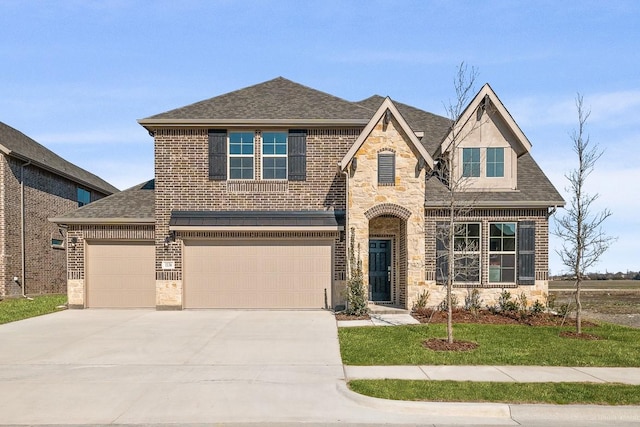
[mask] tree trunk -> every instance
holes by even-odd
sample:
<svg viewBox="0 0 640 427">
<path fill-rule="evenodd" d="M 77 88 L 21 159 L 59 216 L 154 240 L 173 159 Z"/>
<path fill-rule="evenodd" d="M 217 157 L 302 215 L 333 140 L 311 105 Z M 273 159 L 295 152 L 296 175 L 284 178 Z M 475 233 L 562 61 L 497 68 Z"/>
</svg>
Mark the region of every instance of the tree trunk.
<svg viewBox="0 0 640 427">
<path fill-rule="evenodd" d="M 577 334 L 581 334 L 582 333 L 581 326 L 581 302 L 580 298 L 581 286 L 582 279 L 579 275 L 576 282 L 576 292 L 575 296 L 576 304 L 576 330 Z"/>
<path fill-rule="evenodd" d="M 447 297 L 446 295 L 447 301 L 447 342 L 451 344 L 454 342 L 453 337 L 453 331 L 452 312 L 452 308 L 451 287 L 452 289 L 451 279 L 448 279 L 447 288 Z"/>
</svg>

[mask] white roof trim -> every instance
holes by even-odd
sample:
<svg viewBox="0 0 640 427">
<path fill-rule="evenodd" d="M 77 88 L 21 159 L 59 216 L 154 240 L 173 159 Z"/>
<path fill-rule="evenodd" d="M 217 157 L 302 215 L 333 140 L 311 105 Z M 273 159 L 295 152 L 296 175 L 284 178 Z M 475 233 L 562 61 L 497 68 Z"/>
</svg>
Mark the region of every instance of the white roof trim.
<svg viewBox="0 0 640 427">
<path fill-rule="evenodd" d="M 344 157 L 339 163 L 339 166 L 342 171 L 346 170 L 349 163 L 353 158 L 366 139 L 386 112 L 388 109 L 399 124 L 401 128 L 408 136 L 411 143 L 420 154 L 426 162 L 429 168 L 433 169 L 434 165 L 433 159 L 420 142 L 414 132 L 400 113 L 389 97 L 387 97 L 380 106 Z"/>
<path fill-rule="evenodd" d="M 494 106 L 496 111 L 502 118 L 509 127 L 525 151 L 530 152 L 532 145 L 515 121 L 504 105 L 493 90 L 488 83 L 486 83 L 461 114 L 456 123 L 466 123 L 476 111 L 483 99 L 487 96 Z M 447 151 L 450 143 L 450 134 L 448 134 L 441 144 L 441 152 Z"/>
</svg>

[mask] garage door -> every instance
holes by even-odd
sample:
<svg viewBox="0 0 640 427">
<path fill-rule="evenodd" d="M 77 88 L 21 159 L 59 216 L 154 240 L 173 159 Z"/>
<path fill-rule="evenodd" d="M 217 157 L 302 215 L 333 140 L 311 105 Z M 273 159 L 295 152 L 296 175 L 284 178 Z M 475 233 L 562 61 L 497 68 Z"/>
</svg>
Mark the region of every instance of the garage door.
<svg viewBox="0 0 640 427">
<path fill-rule="evenodd" d="M 154 242 L 92 242 L 87 245 L 86 261 L 87 307 L 119 308 L 155 307 L 155 249 Z"/>
<path fill-rule="evenodd" d="M 185 242 L 184 259 L 184 308 L 325 308 L 325 301 L 331 301 L 332 264 L 332 243 L 328 241 L 257 241 L 201 241 Z"/>
</svg>

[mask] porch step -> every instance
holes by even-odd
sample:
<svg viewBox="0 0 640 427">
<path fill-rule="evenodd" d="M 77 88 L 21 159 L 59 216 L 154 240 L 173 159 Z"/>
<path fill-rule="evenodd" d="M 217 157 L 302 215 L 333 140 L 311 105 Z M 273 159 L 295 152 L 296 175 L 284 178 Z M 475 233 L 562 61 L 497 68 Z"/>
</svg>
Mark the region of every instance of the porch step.
<svg viewBox="0 0 640 427">
<path fill-rule="evenodd" d="M 396 307 L 389 305 L 382 305 L 370 303 L 368 305 L 371 315 L 386 314 L 410 314 L 410 311 L 402 308 Z"/>
</svg>

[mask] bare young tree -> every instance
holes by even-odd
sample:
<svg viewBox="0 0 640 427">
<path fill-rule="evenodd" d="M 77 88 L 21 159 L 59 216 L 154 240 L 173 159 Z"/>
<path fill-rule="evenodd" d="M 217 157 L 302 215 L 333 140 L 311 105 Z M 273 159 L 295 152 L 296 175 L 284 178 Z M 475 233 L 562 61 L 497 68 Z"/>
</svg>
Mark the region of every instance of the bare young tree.
<svg viewBox="0 0 640 427">
<path fill-rule="evenodd" d="M 564 215 L 556 215 L 556 220 L 554 234 L 563 240 L 561 249 L 556 250 L 565 266 L 569 268 L 575 277 L 576 327 L 576 332 L 581 335 L 581 303 L 580 299 L 581 287 L 587 269 L 593 266 L 616 239 L 605 234 L 602 228 L 604 221 L 611 215 L 611 211 L 607 208 L 599 212 L 592 212 L 592 203 L 597 200 L 599 194 L 589 195 L 586 191 L 586 181 L 603 153 L 596 144 L 591 145 L 589 137 L 585 130 L 585 125 L 590 115 L 590 111 L 584 108 L 582 95 L 578 94 L 576 98 L 576 105 L 578 116 L 578 128 L 573 130 L 571 137 L 574 152 L 577 156 L 578 164 L 576 168 L 564 175 L 570 183 L 567 189 L 571 196 L 570 203 Z"/>
<path fill-rule="evenodd" d="M 441 178 L 448 188 L 447 199 L 445 204 L 448 217 L 446 223 L 443 227 L 437 227 L 436 234 L 439 263 L 441 270 L 440 275 L 445 278 L 446 294 L 445 304 L 447 312 L 447 343 L 453 343 L 453 302 L 452 294 L 454 281 L 478 281 L 481 279 L 473 272 L 478 271 L 480 261 L 479 250 L 480 242 L 479 227 L 477 238 L 469 238 L 469 231 L 466 226 L 458 223 L 459 218 L 471 209 L 474 201 L 461 195 L 469 185 L 468 173 L 458 170 L 458 153 L 461 143 L 480 125 L 481 121 L 471 121 L 478 117 L 474 114 L 468 115 L 465 120 L 461 121 L 463 114 L 475 92 L 475 82 L 479 72 L 473 67 L 469 68 L 465 63 L 461 63 L 454 80 L 455 98 L 445 105 L 447 115 L 452 123 L 447 143 L 447 149 L 442 154 L 440 159 L 441 171 Z"/>
</svg>

